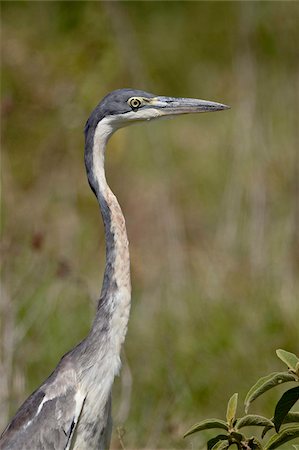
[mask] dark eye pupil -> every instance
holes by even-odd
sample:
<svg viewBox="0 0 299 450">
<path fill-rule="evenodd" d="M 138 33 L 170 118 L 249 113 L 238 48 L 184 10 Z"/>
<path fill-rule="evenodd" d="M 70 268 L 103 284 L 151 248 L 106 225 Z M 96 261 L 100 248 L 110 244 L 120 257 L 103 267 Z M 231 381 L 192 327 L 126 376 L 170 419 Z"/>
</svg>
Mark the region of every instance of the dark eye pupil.
<svg viewBox="0 0 299 450">
<path fill-rule="evenodd" d="M 137 99 L 135 99 L 131 101 L 131 106 L 135 108 L 139 107 L 140 105 L 140 101 Z"/>
</svg>

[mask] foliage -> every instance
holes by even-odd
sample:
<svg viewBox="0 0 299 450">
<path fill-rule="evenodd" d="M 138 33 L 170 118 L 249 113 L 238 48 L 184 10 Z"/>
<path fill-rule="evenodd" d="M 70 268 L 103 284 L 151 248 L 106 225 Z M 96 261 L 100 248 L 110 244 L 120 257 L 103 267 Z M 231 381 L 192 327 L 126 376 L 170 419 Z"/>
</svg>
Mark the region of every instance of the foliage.
<svg viewBox="0 0 299 450">
<path fill-rule="evenodd" d="M 299 412 L 290 412 L 290 410 L 299 399 L 299 386 L 288 390 L 284 393 L 277 403 L 275 408 L 274 417 L 271 419 L 258 415 L 252 414 L 247 414 L 237 419 L 237 412 L 238 394 L 236 393 L 229 399 L 227 407 L 226 421 L 218 419 L 207 419 L 195 425 L 185 433 L 184 438 L 197 432 L 209 429 L 224 429 L 227 434 L 220 434 L 208 440 L 207 445 L 207 450 L 223 450 L 235 446 L 240 450 L 255 450 L 253 449 L 269 450 L 277 448 L 290 441 L 299 437 Z M 288 366 L 288 371 L 284 372 L 271 374 L 258 380 L 248 393 L 245 400 L 245 412 L 247 413 L 250 404 L 258 397 L 268 390 L 284 382 L 291 381 L 299 383 L 299 360 L 295 354 L 280 349 L 276 352 L 278 357 Z M 255 436 L 248 437 L 240 431 L 244 427 L 262 427 L 263 429 L 260 439 Z M 276 432 L 271 438 L 264 442 L 266 433 L 274 428 Z M 288 424 L 296 424 L 291 426 L 285 426 Z M 291 378 L 286 377 L 290 374 Z"/>
</svg>

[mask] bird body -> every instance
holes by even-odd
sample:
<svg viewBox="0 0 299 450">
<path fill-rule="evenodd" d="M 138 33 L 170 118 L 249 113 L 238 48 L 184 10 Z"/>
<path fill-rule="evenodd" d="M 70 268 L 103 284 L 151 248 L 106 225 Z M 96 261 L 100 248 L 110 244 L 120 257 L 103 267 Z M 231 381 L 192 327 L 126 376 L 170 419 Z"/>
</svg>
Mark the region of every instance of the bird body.
<svg viewBox="0 0 299 450">
<path fill-rule="evenodd" d="M 54 371 L 36 391 L 25 401 L 0 437 L 0 450 L 72 450 L 104 450 L 109 448 L 112 424 L 111 417 L 111 390 L 114 379 L 120 368 L 120 351 L 125 338 L 130 312 L 131 292 L 129 247 L 124 217 L 118 202 L 106 181 L 104 164 L 106 145 L 113 132 L 122 127 L 138 121 L 143 121 L 170 115 L 226 109 L 226 105 L 200 100 L 155 96 L 146 92 L 129 89 L 121 89 L 108 94 L 93 111 L 86 124 L 85 131 L 85 163 L 89 184 L 97 198 L 105 227 L 106 253 L 106 263 L 101 293 L 94 321 L 88 336 L 62 358 Z"/>
</svg>

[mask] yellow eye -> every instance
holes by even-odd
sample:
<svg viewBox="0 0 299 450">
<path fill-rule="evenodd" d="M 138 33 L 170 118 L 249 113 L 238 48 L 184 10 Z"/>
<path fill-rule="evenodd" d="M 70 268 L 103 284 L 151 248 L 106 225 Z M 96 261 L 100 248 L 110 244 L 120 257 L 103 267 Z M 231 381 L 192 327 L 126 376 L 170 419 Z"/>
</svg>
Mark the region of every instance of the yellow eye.
<svg viewBox="0 0 299 450">
<path fill-rule="evenodd" d="M 141 105 L 142 103 L 141 99 L 140 99 L 136 97 L 133 97 L 128 100 L 128 103 L 133 110 L 137 110 Z"/>
</svg>

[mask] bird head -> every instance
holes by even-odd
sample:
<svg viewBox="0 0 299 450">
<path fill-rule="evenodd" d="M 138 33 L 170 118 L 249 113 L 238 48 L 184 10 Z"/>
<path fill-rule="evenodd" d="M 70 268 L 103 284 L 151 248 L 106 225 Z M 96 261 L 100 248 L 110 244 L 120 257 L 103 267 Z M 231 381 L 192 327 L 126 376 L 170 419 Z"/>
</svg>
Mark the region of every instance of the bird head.
<svg viewBox="0 0 299 450">
<path fill-rule="evenodd" d="M 179 98 L 155 95 L 144 91 L 131 89 L 120 89 L 111 92 L 103 98 L 90 116 L 89 121 L 93 122 L 94 126 L 104 119 L 109 126 L 112 132 L 118 129 L 140 121 L 147 121 L 160 118 L 192 113 L 210 112 L 228 109 L 230 107 L 223 104 L 209 101 L 190 98 Z"/>
</svg>

